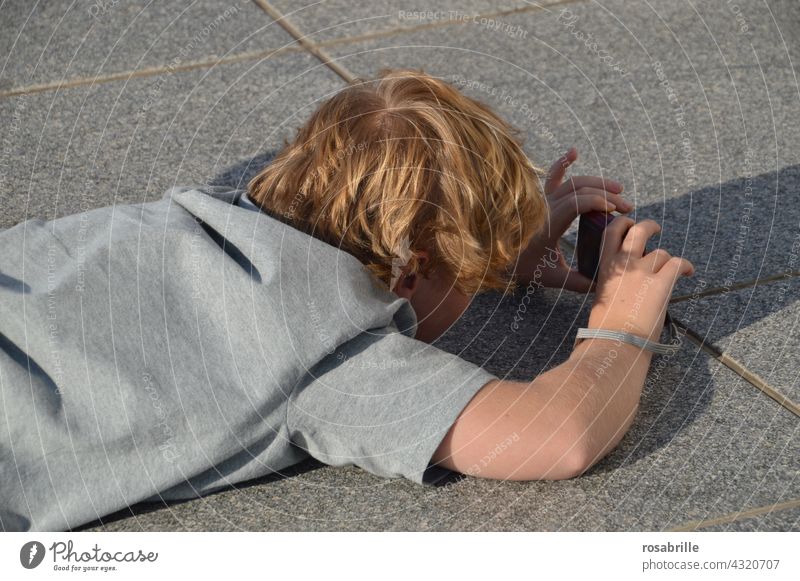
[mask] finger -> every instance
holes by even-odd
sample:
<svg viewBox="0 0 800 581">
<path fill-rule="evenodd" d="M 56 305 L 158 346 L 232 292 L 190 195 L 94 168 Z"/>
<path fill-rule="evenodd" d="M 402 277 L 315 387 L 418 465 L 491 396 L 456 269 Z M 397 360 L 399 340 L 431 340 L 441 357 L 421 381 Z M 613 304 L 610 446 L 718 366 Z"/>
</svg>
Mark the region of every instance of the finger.
<svg viewBox="0 0 800 581">
<path fill-rule="evenodd" d="M 594 196 L 575 196 L 571 198 L 564 198 L 554 201 L 550 205 L 550 211 L 548 215 L 549 220 L 548 227 L 553 230 L 547 230 L 549 236 L 551 232 L 557 232 L 559 236 L 563 234 L 579 214 L 585 213 L 593 210 L 605 212 L 611 212 L 615 210 L 615 205 L 607 201 L 603 196 L 596 195 Z"/>
<path fill-rule="evenodd" d="M 579 197 L 584 196 L 599 196 L 608 199 L 615 207 L 615 209 L 621 212 L 627 212 L 633 209 L 633 205 L 622 197 L 621 195 L 612 193 L 598 188 L 586 187 L 582 187 L 575 191 L 575 196 Z"/>
<path fill-rule="evenodd" d="M 616 210 L 617 206 L 608 199 L 603 194 L 593 194 L 591 195 L 586 195 L 576 196 L 574 200 L 578 215 L 592 211 L 611 212 Z"/>
<path fill-rule="evenodd" d="M 647 261 L 646 263 L 653 272 L 657 272 L 671 259 L 671 255 L 665 250 L 659 248 L 646 254 L 643 259 Z"/>
<path fill-rule="evenodd" d="M 685 258 L 675 256 L 670 258 L 661 269 L 658 274 L 665 274 L 671 277 L 673 281 L 682 275 L 687 276 L 693 275 L 695 271 L 693 264 Z"/>
<path fill-rule="evenodd" d="M 556 236 L 560 238 L 577 216 L 577 207 L 574 201 L 564 199 L 551 201 L 547 218 L 547 222 L 545 228 L 548 236 Z"/>
<path fill-rule="evenodd" d="M 626 216 L 616 216 L 603 231 L 601 250 L 601 261 L 603 261 L 605 256 L 613 255 L 618 252 L 621 247 L 623 239 L 630 228 L 635 224 L 634 220 Z"/>
<path fill-rule="evenodd" d="M 607 179 L 597 176 L 571 176 L 565 183 L 559 186 L 557 194 L 566 193 L 585 187 L 596 188 L 614 193 L 619 193 L 623 191 L 624 187 L 621 183 L 613 180 Z"/>
<path fill-rule="evenodd" d="M 545 192 L 553 192 L 561 184 L 567 169 L 577 158 L 577 148 L 571 147 L 566 153 L 552 164 L 548 172 L 545 184 Z"/>
<path fill-rule="evenodd" d="M 587 293 L 594 289 L 594 282 L 590 279 L 576 270 L 570 270 L 567 275 L 564 285 L 564 289 L 580 293 Z"/>
<path fill-rule="evenodd" d="M 648 240 L 655 234 L 661 230 L 661 226 L 653 220 L 644 220 L 637 223 L 629 230 L 622 243 L 621 249 L 632 256 L 637 257 L 642 257 Z"/>
</svg>

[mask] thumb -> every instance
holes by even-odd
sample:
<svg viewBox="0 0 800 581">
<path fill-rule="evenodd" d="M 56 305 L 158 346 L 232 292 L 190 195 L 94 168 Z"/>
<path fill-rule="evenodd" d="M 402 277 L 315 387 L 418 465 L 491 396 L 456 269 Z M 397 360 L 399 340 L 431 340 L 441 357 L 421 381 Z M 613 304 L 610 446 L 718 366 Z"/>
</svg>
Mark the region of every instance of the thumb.
<svg viewBox="0 0 800 581">
<path fill-rule="evenodd" d="M 587 293 L 594 290 L 595 285 L 594 281 L 576 270 L 573 269 L 568 272 L 564 285 L 564 289 L 580 293 Z"/>
</svg>

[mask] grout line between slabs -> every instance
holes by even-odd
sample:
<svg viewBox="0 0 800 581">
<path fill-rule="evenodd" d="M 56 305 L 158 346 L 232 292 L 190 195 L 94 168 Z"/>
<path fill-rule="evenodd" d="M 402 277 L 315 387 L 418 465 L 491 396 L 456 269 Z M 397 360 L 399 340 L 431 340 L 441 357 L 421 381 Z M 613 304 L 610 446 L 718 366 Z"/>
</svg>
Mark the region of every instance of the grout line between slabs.
<svg viewBox="0 0 800 581">
<path fill-rule="evenodd" d="M 92 77 L 81 77 L 17 87 L 0 91 L 0 98 L 64 89 L 142 77 L 192 70 L 198 68 L 209 68 L 218 65 L 269 57 L 273 55 L 305 50 L 311 52 L 344 79 L 350 83 L 349 77 L 355 77 L 346 68 L 333 61 L 329 55 L 324 51 L 324 47 L 357 42 L 427 29 L 465 24 L 459 21 L 446 21 L 407 27 L 399 27 L 379 32 L 343 37 L 317 43 L 311 41 L 278 11 L 266 1 L 253 0 L 259 7 L 275 19 L 280 26 L 296 39 L 301 46 L 294 46 L 244 53 L 227 57 L 204 59 L 178 66 L 172 67 L 165 65 L 130 71 L 125 71 Z M 564 0 L 546 5 L 531 5 L 519 8 L 478 14 L 477 16 L 489 18 L 548 9 L 552 6 L 582 2 L 586 0 Z"/>
<path fill-rule="evenodd" d="M 770 385 L 757 374 L 749 370 L 737 360 L 721 351 L 715 346 L 707 342 L 697 333 L 689 328 L 679 320 L 671 317 L 682 332 L 701 348 L 719 362 L 724 365 L 792 413 L 800 417 L 800 405 Z"/>
<path fill-rule="evenodd" d="M 796 499 L 784 502 L 731 513 L 711 519 L 691 521 L 685 523 L 677 527 L 668 530 L 668 532 L 682 532 L 693 531 L 700 528 L 729 523 L 764 514 L 772 513 L 784 510 L 800 507 L 800 499 Z"/>
<path fill-rule="evenodd" d="M 0 98 L 73 88 L 86 85 L 91 85 L 143 77 L 147 77 L 188 71 L 200 68 L 211 68 L 218 65 L 229 64 L 249 60 L 267 58 L 288 52 L 297 52 L 304 51 L 303 47 L 288 46 L 275 49 L 267 49 L 259 51 L 253 51 L 225 57 L 207 59 L 190 62 L 175 66 L 165 65 L 130 71 L 125 71 L 92 77 L 78 77 L 59 81 L 36 84 L 14 88 L 0 92 Z"/>
<path fill-rule="evenodd" d="M 356 77 L 342 65 L 334 61 L 326 51 L 303 34 L 291 21 L 265 0 L 253 0 L 259 7 L 288 33 L 304 48 L 348 83 L 352 82 Z"/>
<path fill-rule="evenodd" d="M 669 302 L 681 302 L 696 297 L 700 298 L 708 296 L 712 296 L 722 294 L 735 290 L 739 290 L 750 287 L 764 285 L 787 278 L 791 278 L 800 276 L 800 271 L 788 271 L 783 273 L 733 284 L 727 287 L 714 287 L 695 294 L 679 295 L 671 298 Z"/>
</svg>

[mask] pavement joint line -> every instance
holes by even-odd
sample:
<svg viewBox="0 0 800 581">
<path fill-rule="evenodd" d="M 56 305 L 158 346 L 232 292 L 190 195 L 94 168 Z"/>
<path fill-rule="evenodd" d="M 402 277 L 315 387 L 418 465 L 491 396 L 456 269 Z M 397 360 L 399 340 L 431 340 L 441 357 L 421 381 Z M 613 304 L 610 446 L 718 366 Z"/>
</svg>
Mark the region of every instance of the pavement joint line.
<svg viewBox="0 0 800 581">
<path fill-rule="evenodd" d="M 698 293 L 679 295 L 671 298 L 669 302 L 681 302 L 696 297 L 703 297 L 724 294 L 733 290 L 739 290 L 750 287 L 765 285 L 782 279 L 800 276 L 800 271 L 787 271 L 787 272 L 733 284 L 727 287 L 714 287 Z"/>
<path fill-rule="evenodd" d="M 266 0 L 253 0 L 260 8 L 288 33 L 304 48 L 348 83 L 352 83 L 356 78 L 346 67 L 334 61 L 328 53 L 318 45 L 312 41 L 295 26 L 287 17 L 282 14 Z"/>
<path fill-rule="evenodd" d="M 347 36 L 320 41 L 317 46 L 324 48 L 346 44 L 354 44 L 359 42 L 414 32 L 433 29 L 468 24 L 465 20 L 448 20 L 404 27 L 400 26 L 390 29 L 357 35 Z M 582 3 L 586 0 L 562 0 L 551 4 L 539 5 L 532 4 L 520 7 L 484 13 L 477 13 L 473 16 L 479 18 L 492 18 L 531 12 L 535 12 L 566 4 Z"/>
<path fill-rule="evenodd" d="M 770 385 L 757 374 L 749 370 L 739 361 L 723 352 L 714 345 L 706 341 L 697 333 L 678 320 L 673 317 L 671 318 L 686 336 L 715 359 L 733 371 L 743 379 L 758 389 L 763 393 L 800 418 L 800 405 Z"/>
<path fill-rule="evenodd" d="M 800 498 L 783 502 L 754 508 L 727 514 L 716 518 L 690 521 L 679 526 L 668 530 L 667 532 L 686 532 L 695 530 L 700 528 L 722 524 L 730 523 L 752 517 L 794 508 L 800 507 Z"/>
<path fill-rule="evenodd" d="M 215 66 L 262 58 L 267 58 L 287 52 L 295 52 L 302 51 L 304 47 L 296 46 L 286 46 L 284 47 L 254 51 L 223 57 L 195 61 L 173 66 L 164 65 L 129 71 L 125 71 L 92 77 L 76 77 L 71 79 L 25 86 L 0 91 L 0 98 L 31 94 L 48 91 L 55 91 L 89 85 L 146 77 L 183 72 L 203 68 L 211 68 Z"/>
<path fill-rule="evenodd" d="M 300 45 L 251 52 L 213 59 L 206 59 L 173 67 L 162 65 L 134 71 L 125 71 L 92 77 L 77 77 L 72 79 L 22 86 L 0 91 L 0 98 L 11 97 L 28 94 L 74 88 L 82 86 L 157 75 L 174 72 L 179 72 L 261 58 L 284 53 L 305 50 L 311 52 L 344 79 L 349 82 L 356 77 L 343 66 L 337 63 L 324 51 L 325 47 L 341 44 L 362 42 L 366 40 L 421 30 L 463 24 L 464 22 L 450 21 L 425 24 L 409 27 L 400 27 L 390 30 L 344 37 L 316 43 L 309 40 L 284 16 L 266 1 L 253 0 L 260 7 L 297 40 Z M 508 10 L 477 14 L 475 16 L 488 18 L 520 13 L 533 12 L 564 4 L 579 3 L 586 0 L 563 0 L 547 5 L 530 5 Z"/>
</svg>

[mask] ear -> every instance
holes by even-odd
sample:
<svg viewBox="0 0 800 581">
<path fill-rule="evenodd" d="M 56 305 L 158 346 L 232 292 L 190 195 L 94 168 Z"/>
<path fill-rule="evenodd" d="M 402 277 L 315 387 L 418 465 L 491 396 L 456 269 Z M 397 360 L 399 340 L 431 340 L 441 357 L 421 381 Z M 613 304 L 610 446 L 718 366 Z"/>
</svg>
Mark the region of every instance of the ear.
<svg viewBox="0 0 800 581">
<path fill-rule="evenodd" d="M 410 300 L 412 296 L 416 293 L 419 287 L 420 279 L 420 275 L 417 273 L 413 273 L 407 272 L 404 268 L 404 272 L 397 281 L 393 289 L 393 292 L 402 298 L 406 298 Z M 422 266 L 428 261 L 428 255 L 427 251 L 420 251 L 417 255 L 417 260 L 419 265 Z"/>
<path fill-rule="evenodd" d="M 403 274 L 397 281 L 393 290 L 393 292 L 402 298 L 411 299 L 418 288 L 419 278 L 416 274 Z"/>
</svg>

